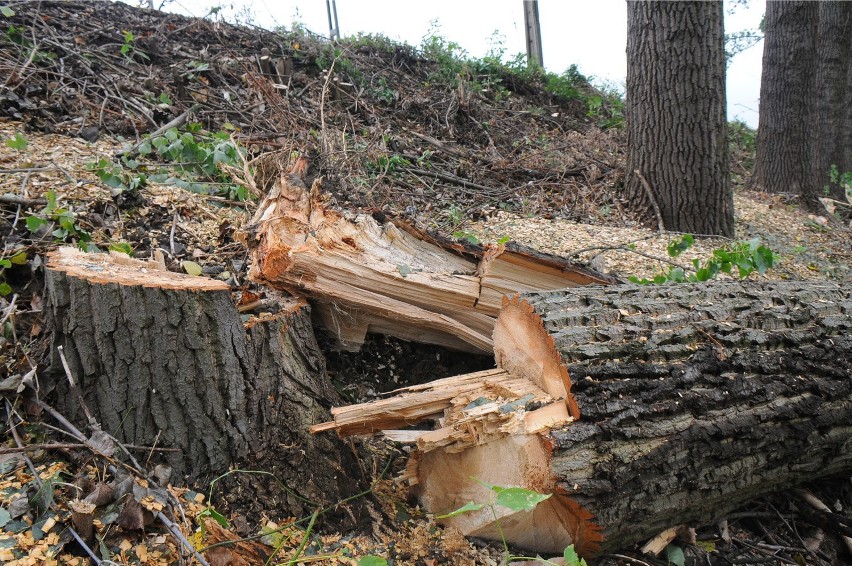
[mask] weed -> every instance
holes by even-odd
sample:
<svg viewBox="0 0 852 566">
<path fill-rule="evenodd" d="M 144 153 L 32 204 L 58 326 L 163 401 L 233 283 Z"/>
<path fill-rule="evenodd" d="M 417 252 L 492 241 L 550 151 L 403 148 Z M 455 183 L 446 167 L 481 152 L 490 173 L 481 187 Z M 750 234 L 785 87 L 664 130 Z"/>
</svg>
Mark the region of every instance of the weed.
<svg viewBox="0 0 852 566">
<path fill-rule="evenodd" d="M 46 194 L 47 205 L 40 213 L 28 216 L 26 220 L 26 227 L 33 233 L 51 231 L 51 235 L 58 241 L 75 243 L 86 252 L 97 248 L 91 242 L 91 235 L 78 224 L 74 212 L 58 205 L 56 192 L 49 190 Z"/>
<path fill-rule="evenodd" d="M 698 259 L 693 260 L 692 265 L 695 272 L 687 273 L 683 268 L 673 267 L 664 272 L 659 273 L 651 279 L 641 278 L 634 276 L 629 277 L 629 281 L 640 284 L 661 284 L 669 282 L 681 283 L 686 282 L 702 282 L 715 278 L 719 273 L 731 274 L 736 267 L 736 274 L 742 280 L 756 271 L 761 275 L 774 266 L 776 254 L 769 248 L 761 244 L 758 238 L 747 241 L 739 241 L 727 246 L 715 249 L 711 257 L 702 262 Z M 678 239 L 670 242 L 667 250 L 670 257 L 675 258 L 694 245 L 694 236 L 687 234 Z"/>
<path fill-rule="evenodd" d="M 7 257 L 0 258 L 0 296 L 4 297 L 12 293 L 12 287 L 6 282 L 6 269 L 10 269 L 14 265 L 25 265 L 27 262 L 27 255 L 25 251 L 20 251 Z"/>
<path fill-rule="evenodd" d="M 829 173 L 829 179 L 831 184 L 839 185 L 842 188 L 847 199 L 852 203 L 852 171 L 848 171 L 841 173 L 836 165 L 832 163 Z M 827 184 L 822 190 L 827 197 L 830 193 L 830 189 Z"/>
<path fill-rule="evenodd" d="M 120 48 L 120 53 L 129 61 L 137 60 L 137 58 L 143 61 L 148 61 L 149 57 L 143 52 L 137 49 L 134 44 L 135 38 L 134 34 L 131 32 L 123 29 L 121 33 L 124 41 Z"/>
<path fill-rule="evenodd" d="M 501 536 L 504 547 L 504 564 L 517 560 L 525 561 L 530 560 L 537 560 L 531 557 L 511 555 L 508 544 L 504 536 L 496 510 L 496 506 L 505 507 L 515 512 L 531 511 L 540 503 L 550 498 L 553 494 L 544 494 L 520 487 L 507 487 L 488 484 L 472 477 L 471 479 L 492 491 L 495 495 L 493 501 L 489 503 L 478 503 L 471 501 L 459 508 L 446 514 L 437 516 L 438 519 L 444 519 L 470 512 L 478 511 L 488 507 L 495 519 L 496 526 Z M 586 561 L 578 556 L 573 544 L 564 549 L 562 565 L 570 566 L 586 566 Z M 553 561 L 541 560 L 543 564 L 557 565 Z"/>
<path fill-rule="evenodd" d="M 28 146 L 28 141 L 23 135 L 16 131 L 14 137 L 5 140 L 5 145 L 10 148 L 20 152 L 22 152 L 26 150 Z"/>
<path fill-rule="evenodd" d="M 170 128 L 161 136 L 147 140 L 139 146 L 140 156 L 154 155 L 169 163 L 169 166 L 150 176 L 149 181 L 171 184 L 195 192 L 207 194 L 216 194 L 243 201 L 249 197 L 246 187 L 235 183 L 231 176 L 223 170 L 223 166 L 242 167 L 245 151 L 230 139 L 228 132 L 205 133 L 198 124 L 189 124 L 184 133 L 174 128 Z"/>
</svg>

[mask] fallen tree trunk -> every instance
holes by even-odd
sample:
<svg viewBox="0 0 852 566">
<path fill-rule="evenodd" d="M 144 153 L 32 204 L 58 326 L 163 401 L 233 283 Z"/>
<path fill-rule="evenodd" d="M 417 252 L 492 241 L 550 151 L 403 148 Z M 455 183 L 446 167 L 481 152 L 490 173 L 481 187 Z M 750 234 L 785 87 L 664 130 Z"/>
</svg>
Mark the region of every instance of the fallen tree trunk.
<svg viewBox="0 0 852 566">
<path fill-rule="evenodd" d="M 339 401 L 325 373 L 325 360 L 315 341 L 307 304 L 302 298 L 282 302 L 279 312 L 250 320 L 244 326 L 226 283 L 164 271 L 155 264 L 134 260 L 123 255 L 87 254 L 66 247 L 49 255 L 46 273 L 47 314 L 52 333 L 51 366 L 57 407 L 69 418 L 85 425 L 84 410 L 64 374 L 56 349 L 61 345 L 82 398 L 104 430 L 125 443 L 181 449 L 165 453 L 175 479 L 185 476 L 195 479 L 223 471 L 236 462 L 274 456 L 278 479 L 293 490 L 281 506 L 296 517 L 312 510 L 317 504 L 338 502 L 356 490 L 350 450 L 338 440 L 309 436 L 307 426 L 328 414 L 324 407 Z"/>
<path fill-rule="evenodd" d="M 309 191 L 302 180 L 308 163 L 299 159 L 290 173 L 283 174 L 259 207 L 245 238 L 252 251 L 253 266 L 249 274 L 253 279 L 276 288 L 297 292 L 313 299 L 320 319 L 344 349 L 358 350 L 368 332 L 381 333 L 416 341 L 476 352 L 491 351 L 491 334 L 504 294 L 580 285 L 612 283 L 616 280 L 557 257 L 540 254 L 517 246 L 466 246 L 429 235 L 404 222 L 381 215 L 350 215 L 327 208 L 318 179 Z"/>
<path fill-rule="evenodd" d="M 466 534 L 499 539 L 501 531 L 510 543 L 540 551 L 558 551 L 572 543 L 586 556 L 623 547 L 679 524 L 711 522 L 749 499 L 819 477 L 852 470 L 852 284 L 786 282 L 782 283 L 717 283 L 697 285 L 589 287 L 523 295 L 506 301 L 494 331 L 495 356 L 502 379 L 523 378 L 542 392 L 535 394 L 491 386 L 486 378 L 477 392 L 463 391 L 429 416 L 438 420 L 438 430 L 425 432 L 389 431 L 391 437 L 416 443 L 418 449 L 403 477 L 410 482 L 427 510 L 443 514 L 470 501 L 489 502 L 492 494 L 470 477 L 495 485 L 513 485 L 556 494 L 531 512 L 514 513 L 498 507 L 498 522 L 489 509 L 447 519 Z M 346 425 L 351 432 L 365 432 L 376 419 L 368 405 L 359 409 L 365 420 Z M 426 385 L 405 393 L 409 415 L 425 401 Z M 332 410 L 333 417 L 352 414 L 352 407 Z M 453 443 L 432 442 L 436 436 L 453 437 Z M 336 428 L 331 422 L 316 429 Z M 489 404 L 499 409 L 482 412 Z"/>
</svg>

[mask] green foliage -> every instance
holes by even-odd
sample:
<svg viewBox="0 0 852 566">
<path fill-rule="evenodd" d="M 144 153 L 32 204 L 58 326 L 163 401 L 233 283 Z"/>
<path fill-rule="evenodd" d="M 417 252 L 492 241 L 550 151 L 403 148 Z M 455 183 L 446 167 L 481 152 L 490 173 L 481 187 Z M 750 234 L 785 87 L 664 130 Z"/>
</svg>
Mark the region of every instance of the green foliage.
<svg viewBox="0 0 852 566">
<path fill-rule="evenodd" d="M 476 245 L 480 244 L 479 238 L 474 234 L 470 232 L 463 230 L 458 231 L 454 231 L 452 235 L 454 239 L 465 241 L 471 244 Z"/>
<path fill-rule="evenodd" d="M 28 146 L 28 141 L 23 135 L 16 131 L 14 137 L 5 140 L 5 145 L 10 148 L 22 152 L 26 150 Z"/>
<path fill-rule="evenodd" d="M 586 561 L 578 556 L 574 548 L 574 544 L 567 546 L 564 551 L 563 556 L 563 562 L 565 566 L 587 566 Z"/>
<path fill-rule="evenodd" d="M 728 141 L 731 146 L 748 152 L 754 152 L 756 147 L 757 130 L 753 129 L 744 122 L 740 120 L 734 120 L 728 123 Z"/>
<path fill-rule="evenodd" d="M 471 479 L 492 491 L 495 495 L 492 503 L 481 504 L 470 501 L 461 507 L 446 514 L 436 516 L 437 520 L 453 517 L 464 513 L 478 511 L 486 507 L 491 510 L 496 520 L 498 531 L 502 533 L 495 509 L 495 506 L 505 507 L 513 511 L 532 511 L 540 503 L 550 498 L 553 494 L 544 494 L 528 489 L 517 487 L 506 487 L 485 483 L 473 477 Z M 565 549 L 563 555 L 564 564 L 571 566 L 586 566 L 586 561 L 578 556 L 572 544 Z M 507 542 L 504 537 L 503 543 L 505 550 L 505 562 L 516 560 L 533 560 L 533 558 L 522 556 L 514 556 L 509 553 Z M 549 561 L 544 562 L 548 564 L 556 564 Z"/>
<path fill-rule="evenodd" d="M 693 272 L 689 273 L 679 267 L 671 267 L 667 271 L 659 273 L 651 279 L 641 278 L 634 276 L 629 277 L 629 281 L 640 284 L 662 284 L 670 282 L 680 283 L 689 282 L 695 283 L 711 280 L 721 273 L 733 274 L 736 267 L 736 276 L 743 279 L 756 272 L 763 276 L 775 263 L 775 253 L 769 248 L 762 244 L 758 238 L 746 241 L 739 241 L 714 250 L 712 256 L 703 262 L 697 258 L 692 261 Z M 667 251 L 670 257 L 675 258 L 694 245 L 694 236 L 687 234 L 669 243 Z"/>
<path fill-rule="evenodd" d="M 841 173 L 836 165 L 832 163 L 829 173 L 829 179 L 832 184 L 839 184 L 843 189 L 848 200 L 852 200 L 852 175 L 852 171 Z M 825 186 L 823 190 L 825 195 L 830 194 L 829 186 Z"/>
<path fill-rule="evenodd" d="M 52 191 L 47 191 L 46 196 L 48 202 L 46 207 L 36 215 L 31 215 L 26 218 L 26 225 L 29 230 L 34 233 L 44 230 L 51 230 L 51 234 L 56 241 L 77 243 L 80 248 L 88 252 L 96 247 L 91 242 L 91 235 L 78 224 L 74 212 L 58 205 L 56 193 Z"/>
<path fill-rule="evenodd" d="M 9 18 L 13 17 L 15 14 L 14 10 L 13 10 L 7 5 L 0 5 L 0 12 L 4 17 Z"/>
<path fill-rule="evenodd" d="M 123 29 L 121 33 L 124 41 L 120 48 L 120 53 L 128 60 L 140 59 L 147 62 L 150 58 L 144 53 L 136 48 L 134 44 L 135 38 L 134 34 L 131 32 Z"/>
<path fill-rule="evenodd" d="M 126 191 L 133 192 L 147 185 L 148 180 L 145 174 L 136 172 L 140 165 L 138 161 L 122 156 L 121 163 L 119 163 L 102 158 L 95 162 L 87 164 L 87 168 L 95 173 L 95 174 L 104 184 L 117 192 L 121 192 Z"/>
<path fill-rule="evenodd" d="M 685 566 L 685 556 L 683 551 L 680 547 L 670 544 L 666 548 L 666 557 L 669 564 L 676 566 Z"/>
<path fill-rule="evenodd" d="M 601 128 L 623 127 L 624 123 L 624 106 L 622 98 L 614 89 L 593 87 L 588 78 L 581 73 L 576 65 L 572 65 L 561 74 L 549 72 L 534 64 L 529 64 L 524 54 L 519 54 L 507 59 L 502 37 L 498 33 L 492 34 L 490 50 L 483 58 L 471 58 L 461 46 L 440 36 L 438 28 L 434 24 L 422 41 L 420 47 L 423 55 L 437 64 L 438 70 L 430 75 L 430 80 L 456 87 L 463 82 L 476 92 L 489 93 L 497 100 L 508 98 L 512 91 L 523 85 L 539 85 L 554 97 L 564 102 L 578 101 L 586 106 L 588 116 L 595 119 Z"/>
<path fill-rule="evenodd" d="M 386 559 L 373 555 L 365 556 L 358 561 L 358 566 L 387 566 L 388 562 Z"/>
<path fill-rule="evenodd" d="M 148 171 L 151 165 L 123 156 L 119 162 L 102 159 L 88 166 L 104 184 L 118 192 L 125 191 L 135 191 L 151 182 L 174 185 L 194 192 L 217 195 L 241 201 L 249 199 L 248 190 L 234 181 L 230 174 L 223 170 L 222 165 L 242 168 L 245 151 L 232 141 L 228 132 L 207 133 L 197 124 L 188 124 L 184 133 L 172 127 L 158 137 L 145 139 L 138 148 L 139 156 L 159 159 L 167 164 Z"/>
<path fill-rule="evenodd" d="M 0 258 L 0 296 L 4 297 L 12 293 L 12 287 L 6 282 L 5 273 L 6 269 L 12 268 L 13 265 L 23 265 L 27 263 L 27 255 L 25 251 L 20 251 L 8 257 Z"/>
</svg>

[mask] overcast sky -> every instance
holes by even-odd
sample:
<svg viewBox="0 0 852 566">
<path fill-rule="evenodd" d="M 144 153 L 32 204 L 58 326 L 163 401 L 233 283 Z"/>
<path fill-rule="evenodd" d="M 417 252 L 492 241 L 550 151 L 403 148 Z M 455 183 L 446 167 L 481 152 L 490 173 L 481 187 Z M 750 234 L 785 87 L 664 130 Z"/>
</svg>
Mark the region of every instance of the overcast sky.
<svg viewBox="0 0 852 566">
<path fill-rule="evenodd" d="M 418 46 L 436 22 L 442 36 L 459 44 L 473 56 L 483 56 L 494 43 L 493 38 L 498 37 L 509 56 L 525 51 L 523 2 L 518 0 L 336 0 L 341 36 L 374 32 Z M 617 86 L 623 91 L 626 72 L 626 0 L 539 0 L 544 62 L 547 70 L 559 73 L 576 63 L 583 74 Z M 224 6 L 220 14 L 232 22 L 235 14 L 244 20 L 247 13 L 255 24 L 265 27 L 283 26 L 290 28 L 294 20 L 315 32 L 328 36 L 327 0 L 176 0 L 167 6 L 168 10 L 196 16 L 205 16 L 213 6 Z M 762 43 L 736 56 L 728 69 L 728 119 L 739 118 L 756 128 L 762 51 Z M 732 14 L 726 9 L 725 26 L 728 33 L 758 26 L 765 7 L 765 0 L 752 0 L 746 8 L 740 7 Z"/>
</svg>

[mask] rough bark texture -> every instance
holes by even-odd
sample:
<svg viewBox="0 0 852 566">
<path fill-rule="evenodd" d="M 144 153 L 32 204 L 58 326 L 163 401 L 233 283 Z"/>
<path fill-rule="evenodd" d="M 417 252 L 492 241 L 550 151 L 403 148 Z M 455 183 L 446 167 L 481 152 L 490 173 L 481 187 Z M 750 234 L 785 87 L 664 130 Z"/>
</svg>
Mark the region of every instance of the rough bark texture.
<svg viewBox="0 0 852 566">
<path fill-rule="evenodd" d="M 338 399 L 325 374 L 325 362 L 313 336 L 308 305 L 304 301 L 294 302 L 277 314 L 254 320 L 245 329 L 226 286 L 201 288 L 201 279 L 166 273 L 175 284 L 153 285 L 139 274 L 137 285 L 107 274 L 103 257 L 74 253 L 69 257 L 52 254 L 46 273 L 47 312 L 52 331 L 52 381 L 59 410 L 74 421 L 85 423 L 81 407 L 63 374 L 56 347 L 62 346 L 85 402 L 104 429 L 124 442 L 182 449 L 165 455 L 175 474 L 196 478 L 225 470 L 238 460 L 276 456 L 282 463 L 277 477 L 303 497 L 314 502 L 335 502 L 353 493 L 355 484 L 340 461 L 349 451 L 337 439 L 309 436 L 307 425 L 329 418 L 326 408 Z M 314 505 L 295 496 L 281 504 L 296 516 Z M 95 267 L 68 273 L 68 263 L 90 262 Z"/>
<path fill-rule="evenodd" d="M 628 154 L 625 193 L 631 204 L 648 219 L 653 219 L 653 201 L 658 205 L 662 222 L 666 229 L 703 234 L 733 235 L 733 199 L 728 172 L 723 13 L 722 2 L 648 2 L 628 2 L 628 31 L 627 50 L 628 66 L 626 106 L 628 130 Z"/>
<path fill-rule="evenodd" d="M 849 159 L 850 150 L 848 130 L 852 125 L 847 118 L 851 114 L 846 101 L 852 101 L 849 90 L 849 82 L 852 78 L 852 2 L 831 0 L 819 2 L 819 23 L 817 41 L 816 77 L 813 92 L 813 102 L 815 106 L 815 117 L 811 129 L 811 171 L 812 179 L 808 186 L 810 190 L 809 198 L 812 202 L 823 195 L 846 202 L 845 189 L 836 181 L 832 182 L 829 172 L 834 165 L 840 173 L 852 170 L 852 163 Z"/>
<path fill-rule="evenodd" d="M 809 161 L 810 132 L 815 127 L 812 102 L 814 74 L 816 66 L 816 42 L 820 3 L 804 1 L 767 2 L 765 18 L 765 30 L 759 114 L 759 123 L 753 183 L 756 188 L 775 193 L 809 194 L 812 170 Z"/>
<path fill-rule="evenodd" d="M 676 524 L 713 521 L 746 500 L 808 480 L 852 469 L 852 337 L 852 285 L 789 283 L 762 284 L 718 283 L 692 286 L 588 288 L 524 296 L 551 335 L 573 382 L 572 391 L 580 410 L 580 420 L 552 433 L 555 446 L 551 466 L 557 480 L 571 500 L 591 512 L 603 538 L 603 551 L 641 540 Z"/>
</svg>

